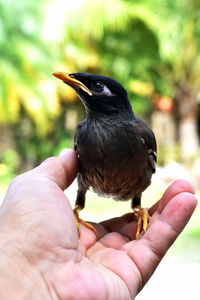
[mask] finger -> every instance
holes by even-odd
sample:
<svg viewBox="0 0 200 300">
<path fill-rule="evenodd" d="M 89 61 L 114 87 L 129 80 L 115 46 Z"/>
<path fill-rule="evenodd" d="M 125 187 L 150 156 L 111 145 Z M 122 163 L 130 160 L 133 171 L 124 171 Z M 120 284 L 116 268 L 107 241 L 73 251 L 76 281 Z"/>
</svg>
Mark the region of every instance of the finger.
<svg viewBox="0 0 200 300">
<path fill-rule="evenodd" d="M 143 280 L 142 287 L 152 274 L 160 261 L 171 245 L 175 240 L 181 232 L 187 223 L 191 216 L 197 204 L 197 200 L 193 194 L 186 192 L 183 193 L 180 193 L 171 199 L 163 210 L 161 215 L 156 221 L 152 223 L 147 231 L 141 239 L 137 241 L 131 242 L 124 246 L 124 249 L 136 264 L 141 274 Z"/>
<path fill-rule="evenodd" d="M 40 174 L 37 175 L 41 175 L 44 176 L 48 178 L 57 184 L 60 188 L 64 190 L 65 189 L 72 183 L 76 176 L 78 171 L 78 159 L 76 154 L 74 150 L 70 149 L 64 149 L 59 157 L 51 157 L 46 160 L 31 172 L 35 172 Z"/>
<path fill-rule="evenodd" d="M 167 189 L 160 200 L 153 205 L 149 210 L 149 214 L 152 215 L 153 215 L 156 210 L 159 213 L 161 213 L 164 208 L 171 199 L 176 195 L 181 193 L 186 192 L 194 194 L 195 190 L 193 185 L 188 181 L 184 179 L 180 179 L 182 180 L 178 180 L 171 184 Z"/>
<path fill-rule="evenodd" d="M 100 223 L 107 231 L 108 232 L 113 232 L 113 231 L 117 232 L 121 232 L 121 231 L 123 227 L 131 222 L 137 222 L 137 219 L 134 213 L 128 213 L 124 215 L 123 216 L 114 218 L 107 220 L 104 221 Z"/>
<path fill-rule="evenodd" d="M 110 233 L 117 233 L 124 236 L 123 237 L 124 239 L 129 240 L 128 236 L 126 236 L 126 231 L 124 234 L 123 232 L 123 228 L 127 225 L 131 225 L 131 234 L 134 230 L 134 238 L 135 236 L 137 224 L 136 219 L 134 213 L 129 213 L 120 217 L 114 218 L 100 222 L 100 223 L 89 222 L 96 230 L 96 235 L 90 230 L 81 224 L 80 225 L 81 228 L 80 243 L 84 244 L 86 249 L 88 249 L 91 245 L 87 243 L 87 245 L 85 245 L 85 241 L 90 241 L 94 242 L 94 240 L 100 241 L 103 237 L 108 235 Z"/>
<path fill-rule="evenodd" d="M 156 212 L 158 212 L 158 210 L 160 203 L 161 200 L 157 201 L 151 208 L 150 207 L 148 211 L 150 216 L 151 216 Z"/>
<path fill-rule="evenodd" d="M 73 182 L 77 175 L 79 167 L 79 164 L 77 155 L 75 151 L 71 149 L 63 149 L 60 154 L 60 158 L 64 166 L 66 174 L 67 174 L 67 180 L 66 187 L 68 187 Z"/>
<path fill-rule="evenodd" d="M 129 241 L 126 236 L 124 236 L 116 232 L 112 232 L 112 233 L 107 234 L 97 241 L 106 247 L 115 249 L 120 250 L 123 245 Z"/>
</svg>

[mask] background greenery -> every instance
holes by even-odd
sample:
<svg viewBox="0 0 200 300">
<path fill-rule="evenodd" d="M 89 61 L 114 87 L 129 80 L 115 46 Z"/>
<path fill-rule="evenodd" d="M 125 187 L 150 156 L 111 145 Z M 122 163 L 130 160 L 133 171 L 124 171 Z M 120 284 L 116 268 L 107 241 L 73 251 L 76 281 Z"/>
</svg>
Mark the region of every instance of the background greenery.
<svg viewBox="0 0 200 300">
<path fill-rule="evenodd" d="M 86 0 L 68 1 L 60 0 L 24 1 L 0 0 L 0 134 L 1 138 L 0 153 L 1 165 L 0 172 L 5 174 L 8 165 L 7 173 L 12 172 L 16 173 L 30 168 L 50 155 L 56 155 L 62 147 L 72 145 L 72 138 L 77 122 L 84 117 L 84 109 L 78 101 L 73 91 L 51 77 L 51 73 L 56 70 L 62 70 L 72 72 L 81 71 L 105 74 L 115 78 L 121 82 L 127 90 L 135 112 L 146 120 L 150 120 L 156 97 L 167 97 L 175 103 L 174 118 L 177 125 L 177 143 L 187 143 L 185 136 L 181 131 L 185 120 L 189 119 L 193 126 L 193 133 L 194 139 L 198 140 L 198 106 L 200 78 L 199 74 L 200 60 L 199 49 L 200 19 L 200 5 L 198 0 L 176 0 L 172 1 L 152 0 L 132 1 L 124 0 L 98 1 Z M 160 162 L 164 163 L 165 159 L 161 158 Z M 12 155 L 8 163 L 8 155 Z M 15 161 L 13 165 L 13 155 L 15 155 Z"/>
<path fill-rule="evenodd" d="M 176 167 L 165 171 L 166 164 L 172 159 L 186 167 L 190 179 L 195 177 L 194 184 L 199 188 L 200 177 L 199 154 L 198 150 L 200 121 L 199 115 L 200 87 L 200 0 L 194 0 L 92 0 L 54 0 L 28 1 L 0 0 L 0 197 L 2 198 L 8 184 L 14 176 L 33 167 L 49 156 L 57 155 L 63 147 L 73 147 L 73 136 L 77 123 L 85 117 L 84 108 L 72 90 L 51 76 L 53 71 L 86 72 L 105 74 L 119 80 L 127 90 L 135 113 L 150 122 L 157 111 L 157 99 L 163 99 L 172 102 L 173 109 L 170 113 L 170 119 L 175 125 L 174 144 L 159 145 L 159 164 L 164 173 L 156 175 L 152 185 L 143 197 L 146 206 L 158 199 L 171 180 L 182 177 L 184 172 Z M 109 201 L 110 204 L 103 205 L 97 199 L 91 204 L 90 200 L 95 195 L 88 194 L 88 214 L 84 217 L 113 216 L 106 214 L 105 209 L 115 215 L 127 211 L 130 206 Z M 189 228 L 179 244 L 181 249 L 190 244 L 189 251 L 194 248 L 200 249 L 199 243 L 200 231 L 197 211 Z"/>
</svg>

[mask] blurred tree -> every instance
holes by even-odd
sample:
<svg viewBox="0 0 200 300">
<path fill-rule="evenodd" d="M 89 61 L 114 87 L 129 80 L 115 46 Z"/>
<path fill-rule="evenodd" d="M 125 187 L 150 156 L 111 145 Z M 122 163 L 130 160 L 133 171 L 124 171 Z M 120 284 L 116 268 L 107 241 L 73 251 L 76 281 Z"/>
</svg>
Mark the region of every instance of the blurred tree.
<svg viewBox="0 0 200 300">
<path fill-rule="evenodd" d="M 149 14 L 148 22 L 158 38 L 161 57 L 162 61 L 159 72 L 163 77 L 171 88 L 171 93 L 175 102 L 177 123 L 178 127 L 178 138 L 180 142 L 183 161 L 188 161 L 197 153 L 199 141 L 197 126 L 198 98 L 200 83 L 199 68 L 200 70 L 200 43 L 199 39 L 200 31 L 200 2 L 197 0 L 169 0 L 164 2 L 161 0 L 148 1 L 142 0 L 143 10 L 146 10 L 145 15 Z"/>
<path fill-rule="evenodd" d="M 4 152 L 8 149 L 12 149 L 17 152 L 20 157 L 21 164 L 15 167 L 19 170 L 23 166 L 25 169 L 34 165 L 41 159 L 49 155 L 50 149 L 55 147 L 46 143 L 46 147 L 42 146 L 46 136 L 52 132 L 52 122 L 60 111 L 58 99 L 54 85 L 49 84 L 47 79 L 52 71 L 51 64 L 55 59 L 47 44 L 43 41 L 41 33 L 44 17 L 44 5 L 47 1 L 36 1 L 32 0 L 26 1 L 21 0 L 17 1 L 10 0 L 6 1 L 0 0 L 0 146 L 0 161 L 3 160 Z"/>
<path fill-rule="evenodd" d="M 196 127 L 197 95 L 199 88 L 199 41 L 198 36 L 200 32 L 199 15 L 199 5 L 197 0 L 151 0 L 97 0 L 76 0 L 72 1 L 60 0 L 26 1 L 0 0 L 0 78 L 1 82 L 0 91 L 0 124 L 9 124 L 10 136 L 14 135 L 15 143 L 24 163 L 25 158 L 30 166 L 49 155 L 56 154 L 61 147 L 66 144 L 66 136 L 70 139 L 73 131 L 72 127 L 68 123 L 73 119 L 78 120 L 83 117 L 84 111 L 83 107 L 77 102 L 73 91 L 61 83 L 57 83 L 49 78 L 52 71 L 61 70 L 72 72 L 83 71 L 107 74 L 119 80 L 128 91 L 135 112 L 142 115 L 148 119 L 151 113 L 152 105 L 151 101 L 155 94 L 164 95 L 174 98 L 176 105 L 176 114 L 179 127 L 179 136 L 184 154 L 186 146 L 190 146 L 190 154 L 194 153 L 198 140 Z M 0 134 L 6 132 L 1 125 Z M 195 130 L 188 132 L 188 126 Z M 74 114 L 73 109 L 79 112 Z"/>
<path fill-rule="evenodd" d="M 187 161 L 191 159 L 197 152 L 199 144 L 198 132 L 197 128 L 198 110 L 198 104 L 197 100 L 200 86 L 200 77 L 199 73 L 200 65 L 200 44 L 199 40 L 200 30 L 200 21 L 199 17 L 200 9 L 200 2 L 195 0 L 182 1 L 178 10 L 179 19 L 181 19 L 175 23 L 173 27 L 173 40 L 169 40 L 168 45 L 171 42 L 169 54 L 165 50 L 166 60 L 170 64 L 168 76 L 167 77 L 169 84 L 171 83 L 174 89 L 174 97 L 179 129 L 179 137 L 182 153 L 182 160 Z"/>
<path fill-rule="evenodd" d="M 0 123 L 16 123 L 20 118 L 20 108 L 22 105 L 34 120 L 39 132 L 47 130 L 47 121 L 44 114 L 52 113 L 52 107 L 48 106 L 47 95 L 51 93 L 51 97 L 55 96 L 52 89 L 48 93 L 44 79 L 51 70 L 50 65 L 50 52 L 46 44 L 42 41 L 41 34 L 42 20 L 44 1 L 39 2 L 34 0 L 24 1 L 23 0 L 15 1 L 10 0 L 6 1 L 0 0 L 0 83 Z"/>
</svg>

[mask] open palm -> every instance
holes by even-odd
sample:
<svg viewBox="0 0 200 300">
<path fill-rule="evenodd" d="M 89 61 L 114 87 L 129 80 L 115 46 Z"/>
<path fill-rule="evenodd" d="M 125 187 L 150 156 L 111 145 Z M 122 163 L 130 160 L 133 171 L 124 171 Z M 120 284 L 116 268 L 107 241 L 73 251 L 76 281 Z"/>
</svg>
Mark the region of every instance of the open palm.
<svg viewBox="0 0 200 300">
<path fill-rule="evenodd" d="M 194 195 L 194 189 L 190 183 L 184 180 L 180 180 L 171 185 L 164 194 L 161 200 L 154 205 L 149 211 L 152 216 L 148 230 L 139 240 L 135 240 L 136 222 L 132 213 L 94 225 L 97 231 L 97 238 L 92 231 L 81 225 L 79 239 L 71 206 L 63 191 L 66 187 L 70 185 L 77 173 L 78 167 L 77 159 L 74 151 L 68 150 L 60 157 L 48 159 L 38 167 L 16 178 L 11 184 L 0 211 L 0 223 L 2 231 L 8 233 L 4 239 L 5 243 L 12 240 L 17 257 L 21 257 L 21 265 L 26 269 L 34 270 L 34 276 L 31 277 L 37 290 L 37 299 L 73 299 L 86 300 L 95 299 L 102 300 L 107 299 L 114 300 L 133 299 L 151 276 L 161 259 L 187 223 L 196 205 L 196 199 Z M 12 247 L 10 247 L 8 253 L 12 253 Z M 35 287 L 32 293 L 36 293 Z M 27 274 L 26 280 L 30 279 Z"/>
</svg>

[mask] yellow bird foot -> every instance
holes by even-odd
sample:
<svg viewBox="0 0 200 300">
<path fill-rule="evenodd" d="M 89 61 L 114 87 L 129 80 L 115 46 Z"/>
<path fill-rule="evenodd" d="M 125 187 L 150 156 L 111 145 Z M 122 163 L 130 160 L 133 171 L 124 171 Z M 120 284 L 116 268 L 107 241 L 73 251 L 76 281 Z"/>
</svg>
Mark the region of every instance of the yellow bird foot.
<svg viewBox="0 0 200 300">
<path fill-rule="evenodd" d="M 137 222 L 137 226 L 136 239 L 139 239 L 140 235 L 142 232 L 146 232 L 148 227 L 149 222 L 151 217 L 150 216 L 147 209 L 139 207 L 138 207 L 134 209 L 134 212 L 137 216 L 138 221 Z"/>
<path fill-rule="evenodd" d="M 79 237 L 80 235 L 80 227 L 79 223 L 82 224 L 90 230 L 94 232 L 96 236 L 96 229 L 90 224 L 85 221 L 79 217 L 79 213 L 81 209 L 82 211 L 82 207 L 81 207 L 77 205 L 74 209 L 73 211 L 74 213 L 75 220 L 78 233 Z"/>
</svg>

